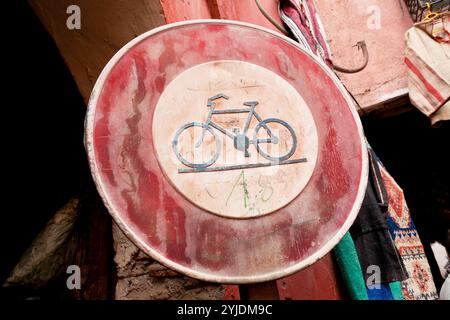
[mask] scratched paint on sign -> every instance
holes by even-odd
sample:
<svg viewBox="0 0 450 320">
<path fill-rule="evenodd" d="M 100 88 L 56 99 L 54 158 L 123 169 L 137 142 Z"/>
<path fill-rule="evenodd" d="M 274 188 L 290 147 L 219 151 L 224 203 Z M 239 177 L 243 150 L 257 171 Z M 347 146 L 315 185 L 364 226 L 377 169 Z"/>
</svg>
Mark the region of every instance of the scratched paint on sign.
<svg viewBox="0 0 450 320">
<path fill-rule="evenodd" d="M 287 39 L 247 25 L 216 20 L 205 22 L 190 22 L 153 31 L 137 39 L 116 55 L 99 78 L 90 103 L 86 123 L 86 145 L 94 179 L 109 211 L 119 226 L 146 254 L 180 272 L 196 278 L 223 283 L 262 282 L 285 276 L 309 265 L 331 250 L 355 218 L 364 195 L 367 176 L 367 160 L 359 119 L 338 79 Z M 186 173 L 180 174 L 178 170 L 183 168 L 172 151 L 171 140 L 176 129 L 188 121 L 205 122 L 205 106 L 208 98 L 220 92 L 226 92 L 231 100 L 218 101 L 218 108 L 241 106 L 244 101 L 258 100 L 258 112 L 263 119 L 272 118 L 285 119 L 293 128 L 299 142 L 295 159 L 308 158 L 308 162 L 283 166 L 244 169 L 249 198 L 245 209 L 243 199 L 243 186 L 238 184 L 226 207 L 225 203 L 241 171 Z M 242 127 L 241 118 L 232 117 L 219 120 L 224 126 Z M 250 158 L 232 159 L 234 163 L 252 164 L 258 152 L 249 149 Z M 257 209 L 252 212 L 252 198 L 261 199 Z M 221 153 L 226 154 L 235 146 L 223 144 Z M 222 158 L 214 165 L 225 165 Z"/>
</svg>

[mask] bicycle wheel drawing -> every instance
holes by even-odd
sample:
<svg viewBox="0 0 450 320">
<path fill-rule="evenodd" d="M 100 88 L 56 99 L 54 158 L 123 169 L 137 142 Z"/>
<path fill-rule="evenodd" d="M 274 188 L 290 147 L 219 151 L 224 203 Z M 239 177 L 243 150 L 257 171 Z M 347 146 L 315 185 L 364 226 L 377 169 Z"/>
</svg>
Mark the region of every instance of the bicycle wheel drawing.
<svg viewBox="0 0 450 320">
<path fill-rule="evenodd" d="M 288 123 L 280 119 L 274 118 L 269 118 L 262 121 L 255 127 L 253 140 L 255 141 L 255 145 L 258 152 L 260 154 L 265 158 L 271 161 L 278 162 L 289 159 L 295 152 L 297 145 L 297 138 L 293 129 Z M 265 129 L 260 132 L 261 127 Z"/>
<path fill-rule="evenodd" d="M 212 128 L 201 122 L 193 122 L 183 125 L 175 134 L 172 146 L 173 150 L 180 162 L 187 166 L 200 169 L 205 168 L 213 164 L 218 158 L 220 153 L 221 141 Z M 201 128 L 198 130 L 194 130 L 197 128 Z"/>
</svg>

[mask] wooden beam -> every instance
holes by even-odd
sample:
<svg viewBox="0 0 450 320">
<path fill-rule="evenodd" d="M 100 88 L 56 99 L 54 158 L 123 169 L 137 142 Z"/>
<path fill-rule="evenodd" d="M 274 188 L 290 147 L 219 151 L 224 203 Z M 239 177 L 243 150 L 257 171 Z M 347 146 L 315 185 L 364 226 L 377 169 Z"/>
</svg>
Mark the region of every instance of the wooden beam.
<svg viewBox="0 0 450 320">
<path fill-rule="evenodd" d="M 78 223 L 77 232 L 78 244 L 73 264 L 80 267 L 81 282 L 81 286 L 80 290 L 71 290 L 71 299 L 82 300 L 101 300 L 112 299 L 114 295 L 115 279 L 113 259 L 112 226 L 111 219 L 101 200 L 95 193 L 95 188 L 92 183 L 87 189 L 83 200 L 81 217 Z"/>
<path fill-rule="evenodd" d="M 380 119 L 399 115 L 413 110 L 415 108 L 411 105 L 408 94 L 405 94 L 386 101 L 377 105 L 372 106 L 367 108 L 361 109 L 359 111 L 360 116 L 364 117 L 369 116 L 372 118 Z"/>
<path fill-rule="evenodd" d="M 277 281 L 278 290 L 281 300 L 340 300 L 344 299 L 346 290 L 343 282 L 339 275 L 340 273 L 333 257 L 332 253 L 329 253 L 321 259 L 310 266 L 290 276 Z"/>
<path fill-rule="evenodd" d="M 240 296 L 242 300 L 279 300 L 279 295 L 277 287 L 277 281 L 267 281 L 269 282 L 256 283 L 252 284 L 240 285 Z"/>
</svg>

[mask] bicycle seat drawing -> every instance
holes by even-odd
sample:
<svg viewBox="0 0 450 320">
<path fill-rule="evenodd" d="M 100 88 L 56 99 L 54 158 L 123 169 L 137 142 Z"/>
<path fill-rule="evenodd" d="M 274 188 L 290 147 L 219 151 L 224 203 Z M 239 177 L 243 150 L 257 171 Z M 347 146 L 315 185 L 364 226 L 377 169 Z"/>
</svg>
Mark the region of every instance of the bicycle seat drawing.
<svg viewBox="0 0 450 320">
<path fill-rule="evenodd" d="M 286 121 L 276 118 L 272 118 L 262 119 L 256 110 L 259 101 L 247 101 L 243 103 L 246 108 L 235 108 L 220 110 L 216 110 L 216 100 L 221 99 L 229 100 L 228 96 L 222 93 L 220 93 L 209 98 L 207 104 L 209 111 L 205 122 L 199 122 L 195 121 L 187 123 L 179 128 L 176 132 L 173 139 L 172 144 L 173 151 L 180 162 L 189 167 L 197 169 L 204 169 L 215 163 L 220 154 L 222 145 L 218 133 L 221 133 L 232 140 L 235 149 L 244 153 L 244 157 L 250 157 L 249 149 L 250 145 L 254 145 L 258 153 L 263 157 L 273 163 L 279 163 L 287 160 L 295 153 L 297 146 L 297 138 L 293 129 Z M 210 135 L 207 142 L 215 147 L 209 155 L 207 159 L 203 159 L 196 161 L 189 159 L 181 153 L 180 146 L 180 138 L 186 131 L 196 127 L 200 128 L 201 131 L 193 146 L 195 148 L 201 148 L 204 143 L 206 135 Z M 231 131 L 223 127 L 212 120 L 214 115 L 235 114 L 240 114 L 248 113 L 242 128 L 235 128 Z M 249 127 L 254 117 L 257 123 L 254 129 L 252 139 L 248 136 Z M 272 153 L 269 145 L 273 146 L 283 143 L 284 149 L 281 153 L 278 147 Z M 278 132 L 284 132 L 283 137 L 279 136 Z M 277 127 L 281 129 L 274 129 Z"/>
</svg>

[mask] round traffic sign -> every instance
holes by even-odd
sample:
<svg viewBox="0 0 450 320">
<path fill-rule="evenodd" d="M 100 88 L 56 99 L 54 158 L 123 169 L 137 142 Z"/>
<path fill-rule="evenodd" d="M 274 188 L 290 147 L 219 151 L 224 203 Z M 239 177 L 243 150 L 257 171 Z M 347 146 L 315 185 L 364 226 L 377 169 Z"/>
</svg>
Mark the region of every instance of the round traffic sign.
<svg viewBox="0 0 450 320">
<path fill-rule="evenodd" d="M 113 57 L 100 75 L 90 99 L 86 121 L 85 141 L 92 173 L 100 194 L 113 218 L 131 240 L 145 252 L 165 265 L 190 276 L 209 281 L 225 283 L 244 283 L 265 281 L 286 276 L 313 263 L 333 248 L 351 225 L 361 205 L 367 181 L 367 157 L 361 125 L 350 98 L 334 74 L 321 62 L 304 51 L 293 41 L 279 34 L 257 26 L 239 22 L 218 20 L 198 20 L 168 25 L 149 31 L 130 42 Z"/>
</svg>

